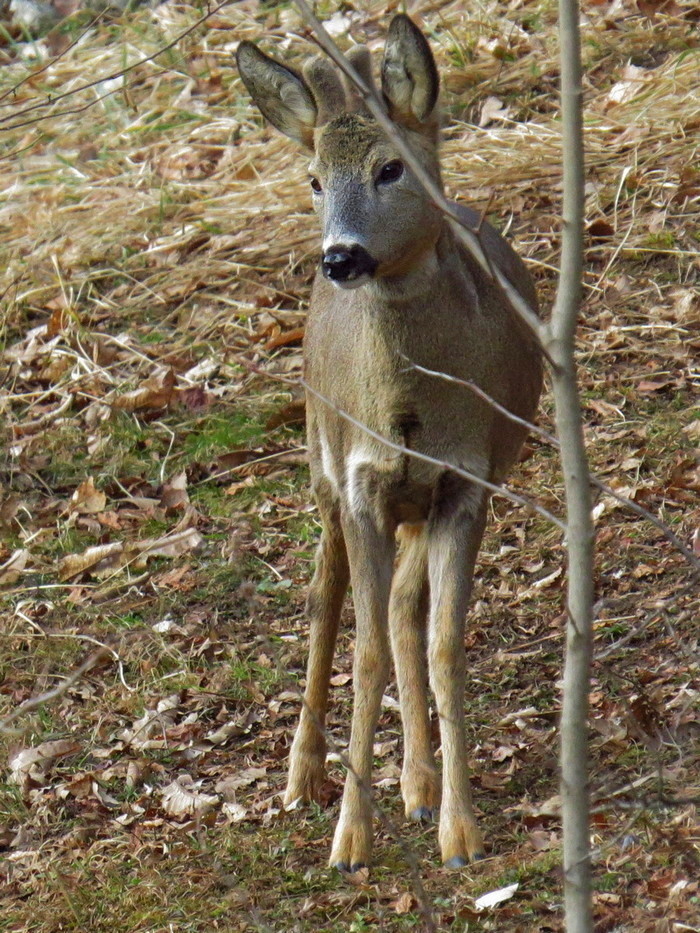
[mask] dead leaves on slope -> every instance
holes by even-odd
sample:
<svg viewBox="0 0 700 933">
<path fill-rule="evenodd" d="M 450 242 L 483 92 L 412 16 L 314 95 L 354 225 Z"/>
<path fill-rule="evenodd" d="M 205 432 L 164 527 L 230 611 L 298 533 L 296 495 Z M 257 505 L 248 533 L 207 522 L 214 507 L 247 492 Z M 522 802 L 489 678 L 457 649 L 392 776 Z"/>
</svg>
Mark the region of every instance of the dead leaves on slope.
<svg viewBox="0 0 700 933">
<path fill-rule="evenodd" d="M 59 564 L 59 578 L 64 581 L 75 580 L 86 575 L 98 578 L 113 574 L 122 569 L 129 568 L 137 570 L 145 568 L 150 557 L 178 557 L 201 546 L 204 540 L 201 534 L 194 528 L 190 527 L 158 538 L 125 543 L 119 542 L 91 547 L 79 554 L 69 554 L 62 558 Z"/>
<path fill-rule="evenodd" d="M 240 390 L 224 354 L 195 357 L 188 348 L 153 350 L 125 333 L 115 336 L 85 329 L 73 308 L 63 300 L 52 301 L 47 323 L 30 329 L 3 352 L 11 391 L 0 398 L 0 411 L 9 427 L 8 462 L 25 472 L 27 478 L 6 491 L 0 484 L 0 525 L 30 545 L 11 549 L 0 545 L 0 586 L 15 586 L 38 572 L 55 574 L 59 581 L 74 584 L 72 599 L 99 599 L 102 582 L 149 570 L 154 558 L 177 559 L 200 550 L 213 521 L 190 503 L 190 488 L 193 483 L 229 484 L 231 496 L 254 481 L 250 478 L 287 470 L 304 461 L 302 450 L 278 445 L 247 446 L 214 455 L 210 460 L 179 465 L 168 474 L 161 468 L 161 483 L 149 483 L 146 478 L 158 461 L 159 433 L 166 436 L 165 457 L 177 439 L 177 432 L 190 433 L 190 424 L 206 424 L 209 409 L 217 399 L 234 397 Z M 132 430 L 140 449 L 137 455 L 143 465 L 135 475 L 117 472 L 107 481 L 114 468 L 110 463 L 114 430 Z M 254 355 L 263 341 L 273 339 L 272 352 L 298 340 L 302 330 L 282 333 L 277 319 L 264 312 L 257 328 L 245 338 Z M 76 485 L 47 496 L 41 477 L 52 473 L 55 459 L 69 462 L 74 455 L 76 464 L 84 461 L 87 474 Z M 265 429 L 270 432 L 303 416 L 303 404 L 278 407 Z M 48 562 L 45 555 L 52 541 L 75 531 L 81 545 Z M 151 520 L 168 527 L 157 535 L 142 530 Z M 61 432 L 66 432 L 67 446 L 55 447 Z M 234 402 L 232 416 L 242 420 Z M 80 473 L 73 466 L 65 473 Z"/>
</svg>

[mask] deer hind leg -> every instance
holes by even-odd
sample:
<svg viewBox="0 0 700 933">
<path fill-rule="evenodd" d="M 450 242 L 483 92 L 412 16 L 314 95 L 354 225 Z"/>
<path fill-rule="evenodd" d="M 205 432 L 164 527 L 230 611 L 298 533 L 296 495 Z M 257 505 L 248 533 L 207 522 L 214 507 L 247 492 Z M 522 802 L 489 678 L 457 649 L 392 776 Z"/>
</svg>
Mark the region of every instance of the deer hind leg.
<svg viewBox="0 0 700 933">
<path fill-rule="evenodd" d="M 392 586 L 389 613 L 392 650 L 398 685 L 404 736 L 404 754 L 401 784 L 406 816 L 411 819 L 430 820 L 440 801 L 440 785 L 432 748 L 428 702 L 427 636 L 428 590 L 427 567 L 427 533 L 424 526 L 402 525 L 399 531 L 400 555 Z"/>
<path fill-rule="evenodd" d="M 372 828 L 371 780 L 374 737 L 380 710 L 381 699 L 388 678 L 390 658 L 388 631 L 388 611 L 394 551 L 394 536 L 377 530 L 369 521 L 360 522 L 349 517 L 343 524 L 350 565 L 356 620 L 356 637 L 353 676 L 354 704 L 349 752 L 350 767 L 346 779 L 339 818 L 334 836 L 330 864 L 343 871 L 355 871 L 370 863 L 373 837 Z"/>
<path fill-rule="evenodd" d="M 323 522 L 323 531 L 317 554 L 316 568 L 307 599 L 307 611 L 310 621 L 310 646 L 307 670 L 307 680 L 301 716 L 290 754 L 289 772 L 284 801 L 286 806 L 300 798 L 306 802 L 319 800 L 319 792 L 325 776 L 326 742 L 324 730 L 327 708 L 330 677 L 341 611 L 349 580 L 349 568 L 338 508 L 334 506 L 323 506 L 319 498 L 319 507 Z"/>
<path fill-rule="evenodd" d="M 466 666 L 464 639 L 465 622 L 475 562 L 484 529 L 488 496 L 479 488 L 446 474 L 430 520 L 429 535 L 429 555 L 430 605 L 428 639 L 430 679 L 439 715 L 443 764 L 443 780 L 439 827 L 439 839 L 443 862 L 450 867 L 462 867 L 470 859 L 475 860 L 483 857 L 483 841 L 474 816 L 470 790 L 464 718 L 464 701 Z"/>
</svg>

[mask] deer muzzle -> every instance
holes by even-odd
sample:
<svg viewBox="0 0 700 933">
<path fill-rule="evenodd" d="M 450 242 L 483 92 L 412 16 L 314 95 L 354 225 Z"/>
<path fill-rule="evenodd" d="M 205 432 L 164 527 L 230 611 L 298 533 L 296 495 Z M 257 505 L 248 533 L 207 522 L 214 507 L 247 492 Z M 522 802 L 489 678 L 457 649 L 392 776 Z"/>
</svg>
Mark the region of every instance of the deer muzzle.
<svg viewBox="0 0 700 933">
<path fill-rule="evenodd" d="M 377 260 L 370 255 L 364 247 L 355 244 L 351 246 L 339 245 L 332 246 L 324 251 L 322 261 L 322 271 L 324 276 L 339 287 L 352 288 L 362 285 L 375 274 L 378 264 Z"/>
</svg>

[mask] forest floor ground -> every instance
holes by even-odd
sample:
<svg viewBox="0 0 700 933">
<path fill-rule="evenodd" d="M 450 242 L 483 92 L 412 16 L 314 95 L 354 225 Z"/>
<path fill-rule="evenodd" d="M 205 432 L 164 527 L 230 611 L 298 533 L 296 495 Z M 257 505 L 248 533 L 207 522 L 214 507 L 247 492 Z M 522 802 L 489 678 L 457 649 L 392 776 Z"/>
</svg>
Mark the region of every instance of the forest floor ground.
<svg viewBox="0 0 700 933">
<path fill-rule="evenodd" d="M 438 930 L 562 931 L 557 745 L 566 557 L 559 531 L 537 515 L 495 498 L 479 563 L 466 643 L 469 675 L 466 702 L 474 796 L 490 857 L 457 873 L 440 866 L 435 828 L 404 823 L 399 790 L 402 740 L 393 679 L 388 685 L 375 747 L 375 795 L 381 811 L 372 870 L 346 879 L 325 867 L 344 774 L 336 753 L 330 761 L 322 806 L 284 812 L 280 796 L 303 684 L 307 639 L 303 605 L 319 529 L 308 486 L 300 394 L 285 381 L 299 377 L 304 314 L 319 250 L 303 155 L 262 123 L 234 71 L 232 53 L 241 38 L 259 38 L 291 62 L 305 55 L 304 29 L 292 6 L 243 1 L 206 15 L 197 5 L 172 3 L 92 25 L 77 13 L 42 41 L 0 37 L 0 234 L 2 319 L 0 325 L 0 717 L 12 717 L 0 739 L 0 930 L 9 933 L 206 933 L 210 931 L 342 931 L 426 929 L 405 853 L 413 855 Z M 693 2 L 582 0 L 587 166 L 585 302 L 577 346 L 591 468 L 609 485 L 663 519 L 689 548 L 698 535 L 698 364 L 700 341 L 698 18 Z M 700 930 L 698 667 L 700 620 L 688 564 L 658 529 L 605 494 L 596 498 L 596 623 L 590 731 L 596 931 L 661 932 Z M 409 8 L 427 29 L 443 77 L 445 183 L 449 193 L 487 212 L 530 264 L 546 312 L 553 299 L 561 229 L 556 10 L 548 0 L 492 2 L 468 13 L 463 2 L 419 2 Z M 535 437 L 509 483 L 559 515 L 564 505 L 556 451 Z M 345 49 L 349 36 L 380 49 L 390 11 L 381 3 L 323 4 L 319 8 Z M 335 663 L 328 730 L 335 750 L 346 747 L 352 694 L 353 614 L 348 604 Z M 518 882 L 517 892 L 498 906 L 477 910 L 476 897 Z M 547 391 L 538 423 L 552 431 L 552 400 Z"/>
</svg>

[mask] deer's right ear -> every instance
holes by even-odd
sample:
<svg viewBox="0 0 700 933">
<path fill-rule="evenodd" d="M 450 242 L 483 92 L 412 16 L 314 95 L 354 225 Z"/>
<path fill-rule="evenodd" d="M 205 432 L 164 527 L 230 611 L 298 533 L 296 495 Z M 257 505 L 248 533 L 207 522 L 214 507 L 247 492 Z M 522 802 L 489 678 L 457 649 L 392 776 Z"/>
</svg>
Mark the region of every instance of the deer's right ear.
<svg viewBox="0 0 700 933">
<path fill-rule="evenodd" d="M 264 54 L 252 42 L 244 41 L 239 44 L 236 53 L 237 64 L 242 79 L 252 98 L 266 119 L 280 131 L 308 148 L 313 150 L 313 132 L 318 116 L 316 104 L 309 89 L 301 76 Z"/>
</svg>

